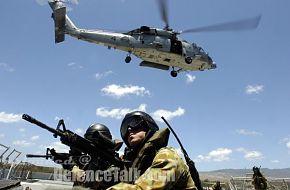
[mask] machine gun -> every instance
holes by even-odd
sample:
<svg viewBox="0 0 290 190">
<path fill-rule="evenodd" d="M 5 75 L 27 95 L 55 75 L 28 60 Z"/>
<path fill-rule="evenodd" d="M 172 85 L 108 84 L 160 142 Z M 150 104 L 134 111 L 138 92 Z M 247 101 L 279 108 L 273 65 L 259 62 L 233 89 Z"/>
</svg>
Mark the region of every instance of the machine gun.
<svg viewBox="0 0 290 190">
<path fill-rule="evenodd" d="M 47 148 L 46 153 L 45 155 L 41 155 L 27 154 L 26 157 L 29 158 L 39 158 L 52 159 L 55 163 L 60 164 L 62 165 L 64 169 L 66 169 L 71 170 L 73 166 L 78 165 L 81 169 L 84 166 L 82 162 L 82 156 L 87 156 L 81 153 L 81 152 L 69 150 L 71 151 L 68 153 L 60 153 L 56 152 L 54 148 L 50 149 L 51 148 Z"/>
<path fill-rule="evenodd" d="M 66 160 L 70 158 L 68 157 L 72 156 L 68 153 L 57 153 L 54 148 L 51 149 L 49 148 L 48 147 L 45 155 L 41 155 L 27 154 L 26 155 L 27 158 L 44 158 L 48 159 L 49 158 L 54 160 L 58 160 L 58 158 L 60 158 L 59 160 Z"/>
<path fill-rule="evenodd" d="M 122 169 L 124 166 L 123 161 L 119 158 L 119 154 L 116 151 L 120 148 L 122 144 L 118 144 L 111 140 L 107 138 L 99 132 L 95 136 L 95 140 L 93 142 L 78 135 L 69 130 L 66 129 L 63 119 L 59 120 L 58 124 L 56 129 L 54 129 L 26 114 L 23 114 L 21 118 L 25 120 L 51 132 L 55 138 L 60 137 L 60 141 L 71 148 L 71 150 L 77 151 L 85 154 L 90 156 L 90 162 L 98 168 L 96 169 L 107 169 L 106 167 L 113 165 Z M 61 158 L 67 158 L 68 155 L 64 153 L 56 153 Z M 34 157 L 43 157 L 48 158 L 54 155 L 51 154 L 47 155 L 37 155 Z M 52 153 L 51 150 L 50 148 L 50 153 Z"/>
</svg>

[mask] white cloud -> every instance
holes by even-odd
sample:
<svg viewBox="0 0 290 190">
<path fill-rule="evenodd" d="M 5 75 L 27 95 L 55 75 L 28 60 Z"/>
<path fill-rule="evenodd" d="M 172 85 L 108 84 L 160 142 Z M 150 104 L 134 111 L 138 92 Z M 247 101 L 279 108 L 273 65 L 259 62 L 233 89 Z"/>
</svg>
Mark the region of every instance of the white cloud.
<svg viewBox="0 0 290 190">
<path fill-rule="evenodd" d="M 255 131 L 251 131 L 244 129 L 240 129 L 236 130 L 237 133 L 242 135 L 251 136 L 261 136 L 264 134 Z"/>
<path fill-rule="evenodd" d="M 32 141 L 35 141 L 39 139 L 39 136 L 37 135 L 33 136 L 29 139 Z"/>
<path fill-rule="evenodd" d="M 43 6 L 47 4 L 47 0 L 35 0 L 38 5 Z"/>
<path fill-rule="evenodd" d="M 213 161 L 225 161 L 230 159 L 229 156 L 232 152 L 232 150 L 231 149 L 223 148 L 219 148 L 217 149 L 212 151 L 208 154 Z"/>
<path fill-rule="evenodd" d="M 289 155 L 290 153 L 290 137 L 286 137 L 288 138 L 285 138 L 279 141 L 279 144 L 285 144 L 286 148 L 287 147 Z"/>
<path fill-rule="evenodd" d="M 79 64 L 74 62 L 71 62 L 67 64 L 67 66 L 72 68 L 75 69 L 83 69 L 83 66 Z"/>
<path fill-rule="evenodd" d="M 178 108 L 178 109 L 172 112 L 172 111 L 165 110 L 161 109 L 157 110 L 156 111 L 152 113 L 153 118 L 157 121 L 163 122 L 162 121 L 161 116 L 163 116 L 166 120 L 170 120 L 174 118 L 174 117 L 178 117 L 184 115 L 185 111 L 183 108 L 179 107 Z"/>
<path fill-rule="evenodd" d="M 134 109 L 126 108 L 116 108 L 110 109 L 105 107 L 101 107 L 96 109 L 96 115 L 102 117 L 108 117 L 118 119 L 122 119 L 128 113 L 134 111 L 142 111 L 146 112 L 146 104 L 140 104 L 140 106 L 139 107 Z M 178 107 L 178 109 L 174 111 L 162 110 L 164 109 L 157 110 L 154 112 L 150 114 L 156 121 L 158 121 L 162 122 L 161 116 L 164 116 L 166 120 L 170 120 L 174 118 L 174 117 L 178 117 L 184 115 L 185 111 L 183 108 Z"/>
<path fill-rule="evenodd" d="M 136 109 L 122 108 L 118 108 L 110 109 L 105 107 L 101 107 L 96 109 L 96 115 L 102 117 L 108 117 L 118 119 L 122 119 L 127 113 L 138 110 L 141 111 L 146 111 L 146 104 L 142 104 Z"/>
<path fill-rule="evenodd" d="M 261 152 L 255 151 L 250 151 L 246 153 L 244 157 L 246 158 L 244 159 L 251 160 L 258 160 L 263 158 L 263 156 Z"/>
<path fill-rule="evenodd" d="M 186 83 L 191 83 L 195 81 L 196 80 L 196 76 L 190 75 L 191 74 L 186 74 Z"/>
<path fill-rule="evenodd" d="M 249 95 L 254 94 L 258 94 L 264 91 L 264 86 L 262 85 L 248 85 L 247 87 L 246 85 L 245 92 L 245 93 Z"/>
<path fill-rule="evenodd" d="M 275 163 L 280 163 L 280 161 L 278 160 L 273 160 L 270 162 Z"/>
<path fill-rule="evenodd" d="M 5 137 L 5 134 L 1 133 L 0 134 L 0 139 L 1 139 Z"/>
<path fill-rule="evenodd" d="M 111 96 L 116 98 L 120 98 L 124 96 L 132 94 L 135 95 L 139 96 L 150 95 L 150 92 L 143 87 L 129 85 L 119 86 L 121 85 L 111 84 L 101 89 L 101 92 L 105 94 L 106 95 Z"/>
<path fill-rule="evenodd" d="M 0 122 L 7 123 L 13 123 L 18 122 L 22 120 L 22 115 L 20 114 L 16 114 L 10 113 L 0 112 Z"/>
<path fill-rule="evenodd" d="M 232 150 L 227 148 L 219 148 L 215 150 L 213 150 L 206 155 L 205 156 L 203 155 L 198 155 L 198 156 L 195 160 L 196 162 L 209 161 L 213 161 L 217 162 L 226 161 L 230 159 L 230 155 L 232 154 Z"/>
<path fill-rule="evenodd" d="M 14 72 L 14 69 L 6 63 L 0 62 L 0 70 L 1 68 L 5 71 L 10 72 Z"/>
<path fill-rule="evenodd" d="M 114 74 L 113 73 L 110 69 L 110 71 L 107 71 L 103 73 L 96 73 L 95 76 L 96 79 L 99 80 L 110 75 L 110 74 Z"/>
<path fill-rule="evenodd" d="M 70 3 L 78 5 L 76 4 L 79 4 L 78 0 L 68 0 Z"/>
<path fill-rule="evenodd" d="M 13 145 L 21 147 L 28 147 L 33 145 L 36 144 L 25 140 L 15 140 L 17 141 L 13 141 Z"/>
<path fill-rule="evenodd" d="M 76 130 L 75 128 L 75 133 L 79 134 L 83 134 L 84 133 L 83 129 L 79 128 L 77 128 Z"/>
<path fill-rule="evenodd" d="M 19 131 L 20 132 L 22 133 L 26 131 L 26 129 L 24 128 L 20 128 Z"/>
<path fill-rule="evenodd" d="M 251 151 L 244 148 L 238 148 L 237 151 L 240 152 L 244 153 L 244 157 L 245 159 L 250 161 L 255 160 L 259 160 L 264 158 L 262 153 L 258 151 Z"/>
<path fill-rule="evenodd" d="M 50 145 L 45 147 L 51 148 L 50 149 L 54 148 L 56 152 L 63 153 L 68 153 L 70 149 L 69 148 L 69 147 L 63 144 L 59 141 L 55 141 L 57 142 L 54 142 Z"/>
<path fill-rule="evenodd" d="M 290 151 L 290 138 L 286 144 L 287 147 Z"/>
</svg>

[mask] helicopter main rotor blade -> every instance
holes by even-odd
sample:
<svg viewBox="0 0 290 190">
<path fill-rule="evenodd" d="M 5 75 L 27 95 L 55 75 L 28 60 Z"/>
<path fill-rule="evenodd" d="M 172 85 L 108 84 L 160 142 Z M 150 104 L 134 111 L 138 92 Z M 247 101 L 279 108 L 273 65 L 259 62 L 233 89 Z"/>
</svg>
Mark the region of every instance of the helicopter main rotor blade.
<svg viewBox="0 0 290 190">
<path fill-rule="evenodd" d="M 162 19 L 165 24 L 165 29 L 168 29 L 169 27 L 168 15 L 168 11 L 167 0 L 157 0 L 157 1 L 159 8 L 159 9 L 161 16 Z"/>
<path fill-rule="evenodd" d="M 180 32 L 181 33 L 186 33 L 205 32 L 211 32 L 228 31 L 247 30 L 254 29 L 258 26 L 261 19 L 261 15 L 255 17 L 241 20 L 224 23 L 217 24 L 208 26 L 190 29 L 185 30 Z"/>
</svg>

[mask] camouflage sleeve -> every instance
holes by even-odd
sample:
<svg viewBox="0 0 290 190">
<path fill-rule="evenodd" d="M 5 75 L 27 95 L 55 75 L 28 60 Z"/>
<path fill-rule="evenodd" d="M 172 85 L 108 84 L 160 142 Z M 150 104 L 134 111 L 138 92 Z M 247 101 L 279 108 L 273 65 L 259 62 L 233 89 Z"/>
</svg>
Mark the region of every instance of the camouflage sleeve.
<svg viewBox="0 0 290 190">
<path fill-rule="evenodd" d="M 120 183 L 107 189 L 108 190 L 142 190 L 140 189 L 152 190 L 159 189 L 157 190 L 170 189 L 196 189 L 193 181 L 189 174 L 188 169 L 184 162 L 175 150 L 171 148 L 166 147 L 159 150 L 154 159 L 151 166 L 136 180 L 134 184 Z"/>
</svg>

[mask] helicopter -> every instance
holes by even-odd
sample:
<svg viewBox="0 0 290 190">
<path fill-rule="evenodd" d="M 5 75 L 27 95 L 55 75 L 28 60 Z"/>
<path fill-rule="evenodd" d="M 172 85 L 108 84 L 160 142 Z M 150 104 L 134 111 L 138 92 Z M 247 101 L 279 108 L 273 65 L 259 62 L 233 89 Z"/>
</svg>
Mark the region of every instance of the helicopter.
<svg viewBox="0 0 290 190">
<path fill-rule="evenodd" d="M 163 70 L 168 70 L 172 68 L 170 73 L 172 77 L 176 77 L 181 71 L 200 71 L 209 70 L 217 68 L 216 64 L 208 54 L 203 49 L 203 48 L 194 43 L 190 43 L 178 36 L 183 33 L 204 32 L 231 30 L 237 30 L 254 29 L 258 26 L 261 16 L 209 26 L 190 29 L 182 31 L 175 31 L 169 27 L 167 0 L 157 0 L 162 19 L 165 24 L 164 29 L 146 26 L 142 26 L 136 29 L 123 33 L 100 30 L 94 30 L 78 28 L 66 14 L 66 6 L 62 0 L 50 0 L 48 2 L 53 12 L 52 17 L 54 21 L 55 31 L 55 43 L 59 43 L 65 41 L 65 34 L 69 35 L 78 39 L 89 42 L 105 46 L 109 49 L 113 48 L 127 52 L 125 60 L 126 63 L 130 63 L 132 54 L 141 59 L 140 66 L 155 68 Z"/>
</svg>

